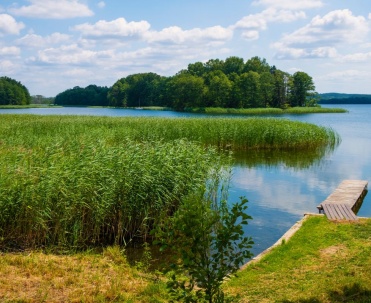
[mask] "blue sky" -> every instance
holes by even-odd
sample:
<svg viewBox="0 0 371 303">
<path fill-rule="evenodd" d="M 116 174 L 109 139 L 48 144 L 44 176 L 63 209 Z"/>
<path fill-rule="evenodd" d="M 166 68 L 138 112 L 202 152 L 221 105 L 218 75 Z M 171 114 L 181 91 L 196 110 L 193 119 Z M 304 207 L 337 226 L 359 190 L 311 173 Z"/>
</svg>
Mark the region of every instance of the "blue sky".
<svg viewBox="0 0 371 303">
<path fill-rule="evenodd" d="M 0 0 L 0 76 L 7 76 L 22 82 L 30 91 L 31 95 L 53 96 L 69 88 L 94 84 L 102 86 L 111 86 L 119 79 L 133 73 L 154 72 L 166 76 L 173 75 L 190 63 L 237 56 L 246 60 L 254 56 L 265 58 L 269 64 L 288 72 L 304 71 L 313 77 L 318 92 L 371 93 L 371 0 L 191 0 L 184 1 L 174 0 Z"/>
</svg>

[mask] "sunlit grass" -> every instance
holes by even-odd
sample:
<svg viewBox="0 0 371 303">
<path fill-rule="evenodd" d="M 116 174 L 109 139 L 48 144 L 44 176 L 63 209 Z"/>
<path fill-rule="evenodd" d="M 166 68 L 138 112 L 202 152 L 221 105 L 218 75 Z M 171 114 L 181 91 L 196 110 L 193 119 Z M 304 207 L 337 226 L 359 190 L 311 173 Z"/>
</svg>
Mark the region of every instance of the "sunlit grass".
<svg viewBox="0 0 371 303">
<path fill-rule="evenodd" d="M 21 302 L 28 303 L 51 302 L 141 302 L 162 302 L 167 297 L 165 285 L 155 274 L 140 272 L 134 267 L 129 265 L 123 251 L 118 247 L 108 247 L 101 253 L 81 253 L 70 255 L 59 255 L 47 254 L 36 251 L 31 251 L 19 254 L 9 253 L 0 255 L 0 302 Z"/>
<path fill-rule="evenodd" d="M 286 243 L 276 248 L 259 262 L 251 264 L 235 278 L 226 284 L 227 290 L 231 293 L 240 294 L 242 298 L 241 302 L 321 302 L 325 303 L 336 302 L 371 302 L 371 277 L 370 273 L 371 265 L 371 219 L 364 219 L 359 223 L 351 224 L 347 223 L 341 224 L 331 222 L 325 217 L 313 217 L 306 221 L 294 237 Z"/>
</svg>

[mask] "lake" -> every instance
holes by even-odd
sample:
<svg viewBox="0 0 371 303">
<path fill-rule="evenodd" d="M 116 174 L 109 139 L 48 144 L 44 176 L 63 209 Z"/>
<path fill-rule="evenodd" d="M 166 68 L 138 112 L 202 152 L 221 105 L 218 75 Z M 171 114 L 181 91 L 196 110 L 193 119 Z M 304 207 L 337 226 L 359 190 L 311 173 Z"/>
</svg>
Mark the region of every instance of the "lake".
<svg viewBox="0 0 371 303">
<path fill-rule="evenodd" d="M 350 113 L 340 114 L 323 114 L 281 115 L 277 117 L 302 121 L 330 127 L 340 134 L 342 141 L 336 149 L 313 163 L 306 161 L 308 157 L 304 154 L 296 154 L 248 153 L 241 155 L 236 155 L 236 162 L 234 166 L 229 198 L 231 202 L 237 201 L 240 196 L 245 196 L 249 201 L 249 207 L 248 212 L 253 218 L 245 231 L 247 235 L 252 236 L 255 243 L 253 250 L 254 254 L 259 253 L 270 246 L 282 236 L 294 223 L 302 218 L 304 213 L 317 213 L 316 206 L 321 202 L 345 179 L 362 179 L 371 181 L 371 120 L 368 116 L 371 112 L 371 105 L 343 105 L 337 106 L 347 109 Z M 0 109 L 0 114 L 12 113 L 27 114 L 56 115 L 132 116 L 199 117 L 204 115 L 166 111 L 135 110 L 102 108 L 86 108 L 72 107 L 69 108 Z M 359 216 L 371 217 L 371 195 L 367 195 L 359 212 Z"/>
</svg>

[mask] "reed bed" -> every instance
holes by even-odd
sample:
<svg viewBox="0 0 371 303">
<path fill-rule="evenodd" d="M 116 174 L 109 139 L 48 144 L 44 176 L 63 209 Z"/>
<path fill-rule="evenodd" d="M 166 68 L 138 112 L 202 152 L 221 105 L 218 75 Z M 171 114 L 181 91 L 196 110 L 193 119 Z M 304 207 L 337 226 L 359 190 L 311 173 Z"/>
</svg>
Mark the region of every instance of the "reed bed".
<svg viewBox="0 0 371 303">
<path fill-rule="evenodd" d="M 341 108 L 328 108 L 322 107 L 316 106 L 318 107 L 294 107 L 285 109 L 277 108 L 222 108 L 218 107 L 198 108 L 189 108 L 185 110 L 193 113 L 201 113 L 219 115 L 265 115 L 270 115 L 293 114 L 301 114 L 324 113 L 345 113 L 349 111 Z"/>
<path fill-rule="evenodd" d="M 347 113 L 348 111 L 344 109 L 340 108 L 330 108 L 322 107 L 316 106 L 318 107 L 296 107 L 288 108 L 284 110 L 284 113 L 295 114 L 302 114 L 321 113 Z"/>
<path fill-rule="evenodd" d="M 6 116 L 2 117 L 0 130 L 0 244 L 2 248 L 15 248 L 44 246 L 54 246 L 79 249 L 94 245 L 125 244 L 132 239 L 147 237 L 156 218 L 169 214 L 177 207 L 183 197 L 198 188 L 204 186 L 207 180 L 216 178 L 224 163 L 223 156 L 214 149 L 205 147 L 185 140 L 164 141 L 133 141 L 124 131 L 121 136 L 112 133 L 113 124 L 100 123 L 100 119 L 73 117 Z"/>
<path fill-rule="evenodd" d="M 215 184 L 223 178 L 228 159 L 217 149 L 254 150 L 274 148 L 286 150 L 327 148 L 338 142 L 338 136 L 330 129 L 304 123 L 278 119 L 177 119 L 155 118 L 128 118 L 64 116 L 3 115 L 0 124 L 0 249 L 45 246 L 54 246 L 79 249 L 96 245 L 124 244 L 133 239 L 145 240 L 157 218 L 168 215 L 174 211 L 185 196 L 209 183 Z"/>
</svg>

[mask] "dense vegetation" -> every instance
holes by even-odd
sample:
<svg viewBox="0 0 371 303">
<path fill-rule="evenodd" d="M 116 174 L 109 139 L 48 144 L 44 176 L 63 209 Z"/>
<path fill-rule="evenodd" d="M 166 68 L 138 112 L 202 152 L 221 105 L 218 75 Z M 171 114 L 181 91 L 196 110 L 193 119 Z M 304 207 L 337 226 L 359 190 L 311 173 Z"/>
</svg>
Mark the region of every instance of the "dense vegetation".
<svg viewBox="0 0 371 303">
<path fill-rule="evenodd" d="M 30 104 L 31 97 L 27 88 L 19 82 L 15 80 L 8 77 L 0 77 L 0 105 L 26 105 Z"/>
<path fill-rule="evenodd" d="M 190 119 L 124 118 L 57 116 L 5 115 L 0 122 L 0 225 L 0 246 L 15 245 L 35 246 L 42 245 L 55 245 L 80 248 L 92 245 L 122 243 L 136 237 L 147 237 L 156 219 L 174 211 L 183 197 L 206 184 L 206 180 L 219 180 L 226 159 L 211 146 L 238 150 L 274 148 L 288 150 L 297 149 L 316 150 L 336 144 L 338 138 L 334 132 L 325 128 L 299 122 L 274 119 Z"/>
<path fill-rule="evenodd" d="M 85 88 L 77 87 L 79 86 L 67 90 L 59 94 L 55 97 L 54 104 L 59 105 L 69 106 L 73 105 L 88 106 L 108 106 L 107 94 L 109 89 L 106 87 L 101 87 L 94 85 L 90 85 Z"/>
<path fill-rule="evenodd" d="M 81 248 L 86 246 L 117 243 L 122 244 L 136 237 L 146 237 L 155 219 L 171 212 L 186 194 L 204 185 L 211 176 L 211 172 L 219 173 L 223 158 L 213 149 L 206 149 L 197 144 L 181 140 L 163 142 L 159 141 L 139 140 L 134 141 L 126 134 L 125 121 L 74 117 L 39 117 L 23 115 L 19 116 L 6 115 L 1 120 L 1 136 L 0 155 L 2 159 L 0 169 L 0 246 L 16 244 L 25 246 L 54 245 Z"/>
<path fill-rule="evenodd" d="M 145 73 L 133 74 L 120 79 L 109 89 L 91 85 L 85 88 L 76 87 L 65 91 L 57 95 L 55 103 L 59 105 L 94 105 L 120 107 L 138 107 L 159 106 L 182 110 L 195 107 L 248 108 L 258 108 L 273 107 L 278 108 L 310 106 L 316 105 L 317 95 L 312 78 L 304 72 L 297 72 L 292 75 L 268 64 L 265 59 L 254 57 L 244 62 L 244 59 L 237 57 L 230 57 L 225 60 L 211 59 L 205 63 L 199 62 L 189 64 L 187 69 L 179 71 L 176 75 L 168 77 L 161 76 L 155 73 Z"/>
<path fill-rule="evenodd" d="M 205 63 L 199 62 L 189 64 L 187 70 L 182 70 L 172 77 L 162 77 L 152 73 L 132 75 L 119 80 L 114 84 L 109 93 L 109 99 L 110 105 L 117 106 L 153 106 L 153 105 L 170 107 L 179 110 L 195 107 L 249 108 L 268 107 L 306 106 L 316 104 L 315 86 L 311 77 L 303 72 L 297 72 L 293 75 L 279 70 L 274 66 L 270 66 L 265 59 L 254 57 L 246 61 L 238 57 L 230 57 L 225 60 L 211 59 Z"/>
</svg>

